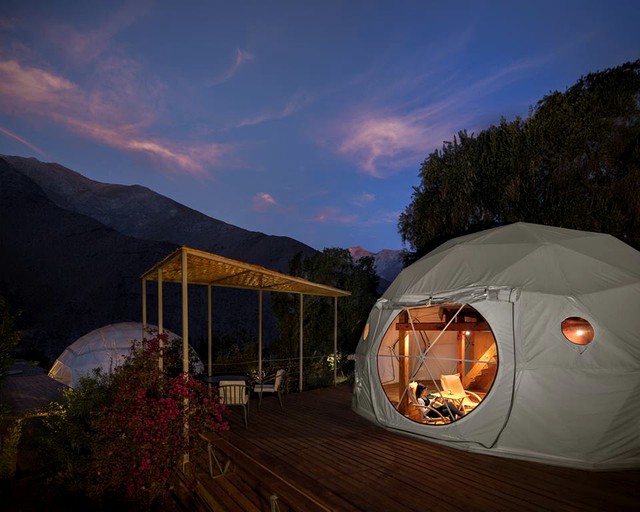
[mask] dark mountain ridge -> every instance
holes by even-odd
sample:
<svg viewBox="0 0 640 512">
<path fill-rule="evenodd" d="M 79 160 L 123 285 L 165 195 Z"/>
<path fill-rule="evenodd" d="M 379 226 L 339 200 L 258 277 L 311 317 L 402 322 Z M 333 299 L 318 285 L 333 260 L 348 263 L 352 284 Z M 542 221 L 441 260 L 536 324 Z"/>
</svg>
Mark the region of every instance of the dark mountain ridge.
<svg viewBox="0 0 640 512">
<path fill-rule="evenodd" d="M 131 186 L 101 183 L 85 177 L 58 164 L 43 163 L 34 158 L 4 157 L 16 170 L 27 176 L 40 186 L 50 200 L 67 210 L 86 215 L 128 236 L 147 240 L 168 241 L 179 246 L 184 245 L 261 265 L 279 271 L 288 271 L 291 256 L 299 251 L 309 255 L 316 253 L 314 249 L 293 239 L 249 231 L 207 216 L 138 184 Z"/>
<path fill-rule="evenodd" d="M 25 329 L 21 352 L 40 353 L 52 360 L 70 343 L 87 332 L 112 322 L 141 320 L 141 274 L 181 244 L 286 272 L 290 260 L 296 253 L 313 254 L 315 250 L 290 238 L 271 236 L 242 229 L 208 217 L 144 187 L 102 184 L 59 165 L 43 163 L 35 159 L 0 156 L 0 293 L 6 295 L 11 305 L 22 310 L 21 326 Z M 250 336 L 257 331 L 257 298 L 254 291 L 222 289 L 214 290 L 214 338 Z M 203 287 L 190 287 L 190 339 L 196 347 L 206 339 L 206 292 Z M 165 327 L 179 334 L 181 330 L 179 287 L 166 285 L 164 291 Z M 264 308 L 264 334 L 266 342 L 277 333 L 267 293 Z M 147 295 L 148 304 L 157 304 L 157 293 L 151 285 Z M 155 324 L 155 308 L 150 306 L 148 321 Z"/>
</svg>

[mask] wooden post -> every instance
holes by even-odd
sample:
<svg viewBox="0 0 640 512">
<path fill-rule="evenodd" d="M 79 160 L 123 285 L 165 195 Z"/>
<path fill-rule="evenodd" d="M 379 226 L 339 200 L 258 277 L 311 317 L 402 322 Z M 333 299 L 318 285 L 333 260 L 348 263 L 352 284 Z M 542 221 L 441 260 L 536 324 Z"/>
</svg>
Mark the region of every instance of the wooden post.
<svg viewBox="0 0 640 512">
<path fill-rule="evenodd" d="M 458 337 L 457 335 L 458 340 L 457 355 L 458 361 L 456 364 L 456 370 L 460 375 L 463 379 L 465 372 L 465 365 L 464 361 L 465 357 L 465 341 L 466 335 L 464 331 L 458 331 Z"/>
<path fill-rule="evenodd" d="M 147 301 L 146 286 L 147 280 L 142 278 L 142 338 L 140 339 L 144 339 L 146 335 L 147 323 Z"/>
<path fill-rule="evenodd" d="M 338 312 L 337 301 L 338 299 L 336 295 L 334 298 L 334 374 L 333 378 L 335 387 L 337 384 L 337 318 Z"/>
<path fill-rule="evenodd" d="M 188 314 L 188 279 L 187 256 L 187 252 L 183 249 L 181 256 L 182 283 L 182 321 L 183 333 L 182 331 L 183 339 L 183 371 L 186 377 L 189 371 L 189 337 Z"/>
<path fill-rule="evenodd" d="M 258 319 L 258 353 L 259 357 L 258 366 L 258 375 L 261 383 L 263 379 L 262 372 L 262 359 L 263 327 L 263 290 L 259 289 Z"/>
<path fill-rule="evenodd" d="M 208 323 L 208 371 L 209 381 L 211 381 L 212 373 L 212 287 L 209 283 L 207 287 Z"/>
<path fill-rule="evenodd" d="M 163 282 L 162 269 L 158 269 L 158 332 L 158 336 L 163 333 Z M 162 353 L 163 345 L 162 338 L 159 337 L 159 345 L 161 352 L 158 363 L 159 369 L 163 371 L 163 360 Z"/>
<path fill-rule="evenodd" d="M 302 392 L 303 388 L 303 298 L 303 294 L 300 294 L 299 307 L 299 391 Z"/>
<path fill-rule="evenodd" d="M 398 409 L 400 413 L 404 414 L 408 411 L 409 405 L 409 397 L 407 391 L 409 380 L 409 358 L 407 357 L 409 354 L 409 348 L 408 344 L 407 331 L 403 330 L 398 330 L 399 342 L 399 349 L 398 353 L 399 357 L 399 393 L 400 399 Z M 402 323 L 408 323 L 408 314 L 406 310 L 403 310 L 398 317 L 398 321 Z"/>
<path fill-rule="evenodd" d="M 189 376 L 189 353 L 188 349 L 189 345 L 188 336 L 188 280 L 187 253 L 183 248 L 181 255 L 182 287 L 182 297 L 183 351 L 183 371 L 185 383 Z M 189 422 L 188 418 L 189 402 L 188 397 L 185 397 L 183 402 L 184 412 L 184 435 L 187 440 L 189 439 Z M 182 466 L 184 471 L 185 466 L 190 462 L 188 452 L 183 454 L 183 462 Z"/>
</svg>

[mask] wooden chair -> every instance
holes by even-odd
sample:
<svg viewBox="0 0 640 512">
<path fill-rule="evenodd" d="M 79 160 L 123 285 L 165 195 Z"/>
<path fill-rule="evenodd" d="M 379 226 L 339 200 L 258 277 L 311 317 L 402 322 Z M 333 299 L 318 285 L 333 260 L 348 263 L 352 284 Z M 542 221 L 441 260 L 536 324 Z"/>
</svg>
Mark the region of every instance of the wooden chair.
<svg viewBox="0 0 640 512">
<path fill-rule="evenodd" d="M 250 396 L 249 398 L 248 386 L 245 381 L 226 381 L 224 380 L 219 382 L 219 398 L 221 403 L 231 407 L 235 406 L 239 406 L 243 407 L 245 428 L 246 430 L 248 427 L 249 405 Z"/>
<path fill-rule="evenodd" d="M 471 391 L 464 389 L 459 373 L 446 375 L 441 375 L 440 381 L 441 383 L 442 395 L 445 399 L 449 396 L 455 397 L 453 400 L 461 411 L 466 414 L 468 410 L 471 410 L 477 406 L 482 400 L 479 395 Z"/>
<path fill-rule="evenodd" d="M 423 423 L 438 425 L 450 423 L 450 418 L 444 416 L 437 410 L 429 406 L 419 404 L 416 395 L 417 382 L 414 381 L 410 382 L 407 392 L 409 399 L 409 408 L 408 415 L 410 418 Z"/>
<path fill-rule="evenodd" d="M 263 393 L 276 393 L 278 398 L 281 409 L 283 409 L 282 401 L 281 396 L 281 391 L 282 381 L 285 373 L 285 369 L 278 369 L 274 377 L 265 381 L 258 383 L 254 386 L 254 391 L 259 394 L 259 399 L 258 408 L 260 411 L 261 402 Z"/>
</svg>

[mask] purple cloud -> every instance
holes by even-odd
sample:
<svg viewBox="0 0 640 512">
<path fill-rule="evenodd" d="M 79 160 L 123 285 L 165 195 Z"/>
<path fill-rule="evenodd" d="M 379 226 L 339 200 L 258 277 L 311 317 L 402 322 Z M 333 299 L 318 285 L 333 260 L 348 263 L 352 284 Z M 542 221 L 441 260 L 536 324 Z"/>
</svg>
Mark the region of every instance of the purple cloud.
<svg viewBox="0 0 640 512">
<path fill-rule="evenodd" d="M 68 80 L 47 70 L 22 65 L 14 60 L 0 62 L 0 111 L 26 114 L 46 118 L 85 137 L 118 149 L 144 156 L 164 169 L 191 174 L 203 174 L 220 163 L 221 158 L 231 152 L 231 145 L 211 143 L 178 143 L 146 135 L 145 131 L 155 120 L 154 106 L 148 103 L 149 95 L 135 87 L 135 73 L 123 73 L 118 75 L 121 87 L 115 89 L 108 86 L 87 90 Z M 119 61 L 112 61 L 109 68 L 115 71 Z"/>
<path fill-rule="evenodd" d="M 236 53 L 235 60 L 231 67 L 224 72 L 221 76 L 213 80 L 209 85 L 212 86 L 216 86 L 221 84 L 229 80 L 234 77 L 243 65 L 247 62 L 254 60 L 254 55 L 251 53 L 237 48 Z"/>
<path fill-rule="evenodd" d="M 269 194 L 265 192 L 260 192 L 255 194 L 253 198 L 253 209 L 259 211 L 263 211 L 271 207 L 279 205 L 278 204 L 275 199 Z"/>
<path fill-rule="evenodd" d="M 310 222 L 318 224 L 332 223 L 347 224 L 352 224 L 358 221 L 356 216 L 343 215 L 338 208 L 330 207 L 325 207 L 317 209 L 314 216 L 310 221 Z"/>
<path fill-rule="evenodd" d="M 31 143 L 25 139 L 10 131 L 0 126 L 0 133 L 2 133 L 10 138 L 11 138 L 31 149 L 35 152 L 43 156 L 47 156 L 44 151 L 43 151 L 35 145 Z"/>
</svg>

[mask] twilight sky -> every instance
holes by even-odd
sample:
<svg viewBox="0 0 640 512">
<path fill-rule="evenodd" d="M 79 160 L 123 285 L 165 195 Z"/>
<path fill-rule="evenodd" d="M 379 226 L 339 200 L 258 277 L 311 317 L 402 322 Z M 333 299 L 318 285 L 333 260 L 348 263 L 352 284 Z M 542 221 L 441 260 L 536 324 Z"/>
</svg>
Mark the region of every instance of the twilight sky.
<svg viewBox="0 0 640 512">
<path fill-rule="evenodd" d="M 3 0 L 0 10 L 0 153 L 57 162 L 99 182 L 140 184 L 210 216 L 246 229 L 295 238 L 317 249 L 360 245 L 372 251 L 403 248 L 396 219 L 409 203 L 422 160 L 461 129 L 476 133 L 504 117 L 526 116 L 531 105 L 553 90 L 563 91 L 583 75 L 640 58 L 640 3 L 634 0 L 474 1 L 329 1 L 113 0 L 109 1 Z"/>
</svg>

